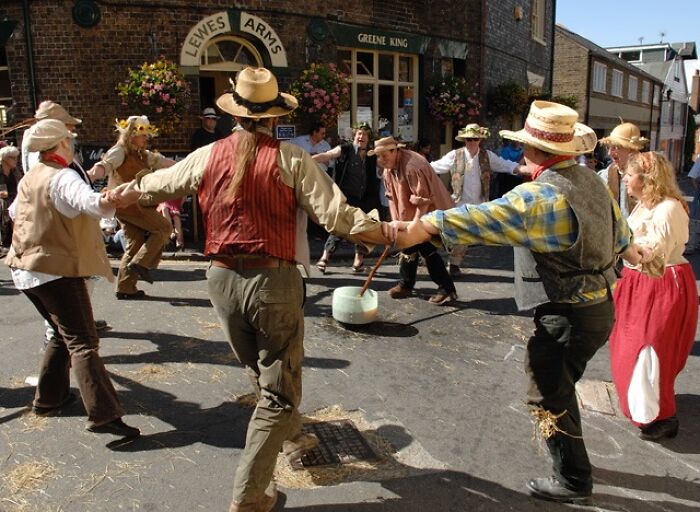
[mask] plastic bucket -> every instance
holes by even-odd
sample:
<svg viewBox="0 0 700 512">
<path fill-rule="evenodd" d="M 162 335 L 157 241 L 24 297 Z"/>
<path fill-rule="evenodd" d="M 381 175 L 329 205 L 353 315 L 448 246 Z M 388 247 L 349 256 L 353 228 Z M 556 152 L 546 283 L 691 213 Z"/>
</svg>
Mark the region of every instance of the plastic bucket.
<svg viewBox="0 0 700 512">
<path fill-rule="evenodd" d="M 359 325 L 371 323 L 377 318 L 378 312 L 378 294 L 373 290 L 367 289 L 363 296 L 359 295 L 363 287 L 353 286 L 348 286 L 335 289 L 332 298 L 332 315 L 335 320 L 342 323 Z"/>
</svg>

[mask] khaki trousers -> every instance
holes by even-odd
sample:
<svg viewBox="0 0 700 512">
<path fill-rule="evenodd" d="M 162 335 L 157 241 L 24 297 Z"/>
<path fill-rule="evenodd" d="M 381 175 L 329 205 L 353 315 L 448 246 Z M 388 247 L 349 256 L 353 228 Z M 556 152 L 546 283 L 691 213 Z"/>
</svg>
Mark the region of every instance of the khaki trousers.
<svg viewBox="0 0 700 512">
<path fill-rule="evenodd" d="M 208 288 L 212 303 L 234 352 L 245 368 L 256 390 L 258 401 L 248 426 L 245 447 L 234 478 L 233 500 L 239 503 L 254 503 L 260 501 L 272 477 L 278 454 L 284 440 L 294 438 L 301 431 L 301 419 L 298 409 L 301 400 L 304 320 L 303 316 L 304 286 L 297 267 L 284 267 L 268 269 L 233 270 L 212 266 L 207 271 Z"/>
<path fill-rule="evenodd" d="M 163 248 L 168 241 L 172 230 L 169 221 L 156 211 L 155 207 L 142 207 L 135 205 L 124 209 L 118 209 L 116 215 L 123 228 L 126 248 L 121 261 L 117 276 L 117 292 L 132 293 L 137 292 L 137 285 L 138 275 L 126 267 L 131 263 L 138 264 L 150 269 L 156 268 L 161 259 Z M 146 231 L 151 234 L 146 238 Z"/>
</svg>

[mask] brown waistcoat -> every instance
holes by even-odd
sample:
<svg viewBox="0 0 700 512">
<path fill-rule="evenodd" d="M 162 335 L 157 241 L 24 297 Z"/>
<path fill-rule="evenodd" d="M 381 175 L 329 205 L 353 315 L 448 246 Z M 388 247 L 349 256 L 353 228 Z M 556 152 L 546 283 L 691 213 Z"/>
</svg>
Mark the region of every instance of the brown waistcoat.
<svg viewBox="0 0 700 512">
<path fill-rule="evenodd" d="M 104 243 L 98 220 L 83 213 L 72 219 L 60 213 L 49 199 L 49 182 L 63 168 L 57 164 L 40 162 L 23 179 L 18 190 L 12 246 L 5 261 L 11 267 L 66 277 L 87 277 L 100 274 L 112 282 L 113 276 L 105 250 Z"/>
</svg>

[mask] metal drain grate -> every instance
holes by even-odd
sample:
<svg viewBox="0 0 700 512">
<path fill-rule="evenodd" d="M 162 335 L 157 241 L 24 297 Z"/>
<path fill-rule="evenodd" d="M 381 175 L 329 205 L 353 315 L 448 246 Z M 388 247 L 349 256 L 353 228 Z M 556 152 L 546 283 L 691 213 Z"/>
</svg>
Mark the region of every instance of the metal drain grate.
<svg viewBox="0 0 700 512">
<path fill-rule="evenodd" d="M 299 460 L 291 466 L 295 469 L 333 465 L 346 464 L 362 460 L 377 460 L 377 456 L 351 420 L 342 420 L 328 422 L 310 423 L 303 425 L 303 431 L 307 433 L 314 433 L 319 439 L 319 444 L 315 449 L 308 452 Z"/>
</svg>

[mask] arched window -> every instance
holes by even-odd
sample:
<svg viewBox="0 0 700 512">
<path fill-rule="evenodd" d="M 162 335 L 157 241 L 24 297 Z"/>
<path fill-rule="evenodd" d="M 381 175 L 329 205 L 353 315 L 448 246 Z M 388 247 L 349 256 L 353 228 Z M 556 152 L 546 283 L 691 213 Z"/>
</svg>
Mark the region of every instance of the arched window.
<svg viewBox="0 0 700 512">
<path fill-rule="evenodd" d="M 236 72 L 248 66 L 259 67 L 263 65 L 263 61 L 261 56 L 255 46 L 245 39 L 229 35 L 224 35 L 210 40 L 201 57 L 200 71 L 221 71 Z"/>
</svg>

